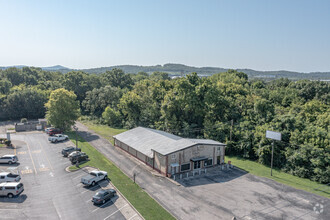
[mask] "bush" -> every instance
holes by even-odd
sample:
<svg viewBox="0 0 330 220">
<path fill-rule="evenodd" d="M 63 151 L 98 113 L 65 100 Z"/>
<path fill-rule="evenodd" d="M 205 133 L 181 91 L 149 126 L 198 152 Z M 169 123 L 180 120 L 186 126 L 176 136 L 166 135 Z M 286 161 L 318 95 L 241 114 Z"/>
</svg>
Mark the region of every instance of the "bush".
<svg viewBox="0 0 330 220">
<path fill-rule="evenodd" d="M 22 118 L 21 121 L 21 123 L 25 123 L 28 122 L 27 118 Z"/>
<path fill-rule="evenodd" d="M 8 140 L 5 138 L 0 138 L 0 144 L 6 143 L 4 142 Z"/>
<path fill-rule="evenodd" d="M 5 142 L 4 140 L 4 144 L 8 146 L 11 146 L 11 141 L 10 140 L 6 140 Z"/>
</svg>

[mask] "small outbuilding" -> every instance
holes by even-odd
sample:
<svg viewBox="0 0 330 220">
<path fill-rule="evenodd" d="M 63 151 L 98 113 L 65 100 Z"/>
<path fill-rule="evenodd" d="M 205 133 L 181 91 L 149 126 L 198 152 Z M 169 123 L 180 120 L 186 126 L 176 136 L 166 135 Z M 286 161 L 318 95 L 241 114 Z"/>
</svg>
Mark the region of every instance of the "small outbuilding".
<svg viewBox="0 0 330 220">
<path fill-rule="evenodd" d="M 163 131 L 142 127 L 138 127 L 114 136 L 115 146 L 119 147 L 132 155 L 151 167 L 164 175 L 171 175 L 214 166 L 218 164 L 224 164 L 225 148 L 225 144 L 213 140 L 205 139 L 195 139 L 183 138 Z"/>
</svg>

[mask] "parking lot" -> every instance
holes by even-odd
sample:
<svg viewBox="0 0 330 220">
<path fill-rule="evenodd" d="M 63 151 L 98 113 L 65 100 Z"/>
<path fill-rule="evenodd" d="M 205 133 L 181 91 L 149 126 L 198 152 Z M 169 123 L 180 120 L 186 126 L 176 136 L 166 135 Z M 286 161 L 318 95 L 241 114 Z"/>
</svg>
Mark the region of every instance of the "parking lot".
<svg viewBox="0 0 330 220">
<path fill-rule="evenodd" d="M 13 198 L 0 197 L 0 213 L 1 219 L 21 219 L 25 218 L 30 219 L 140 219 L 140 216 L 135 213 L 127 202 L 119 194 L 106 203 L 100 206 L 94 206 L 91 201 L 92 196 L 101 188 L 112 188 L 109 180 L 103 180 L 93 187 L 85 187 L 79 182 L 82 176 L 87 174 L 87 170 L 81 170 L 69 173 L 64 169 L 71 165 L 70 161 L 62 156 L 60 152 L 63 148 L 73 144 L 69 141 L 53 144 L 48 142 L 46 134 L 41 132 L 28 132 L 12 134 L 11 138 L 16 149 L 5 148 L 0 150 L 0 155 L 9 154 L 16 154 L 19 159 L 19 164 L 10 165 L 4 164 L 0 164 L 0 170 L 5 171 L 9 171 L 20 174 L 22 178 L 21 182 L 24 184 L 24 191 L 20 196 Z"/>
</svg>

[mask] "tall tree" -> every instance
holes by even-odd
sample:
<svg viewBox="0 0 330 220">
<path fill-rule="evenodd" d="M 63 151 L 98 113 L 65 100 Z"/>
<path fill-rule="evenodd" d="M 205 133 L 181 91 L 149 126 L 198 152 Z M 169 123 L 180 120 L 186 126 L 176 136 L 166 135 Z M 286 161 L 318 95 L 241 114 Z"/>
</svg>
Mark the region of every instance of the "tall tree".
<svg viewBox="0 0 330 220">
<path fill-rule="evenodd" d="M 54 126 L 64 130 L 69 130 L 71 125 L 73 125 L 80 115 L 79 103 L 80 102 L 76 101 L 77 97 L 74 93 L 65 89 L 61 88 L 54 91 L 50 94 L 50 96 L 49 100 L 45 105 L 47 109 L 46 116 L 48 122 Z"/>
</svg>

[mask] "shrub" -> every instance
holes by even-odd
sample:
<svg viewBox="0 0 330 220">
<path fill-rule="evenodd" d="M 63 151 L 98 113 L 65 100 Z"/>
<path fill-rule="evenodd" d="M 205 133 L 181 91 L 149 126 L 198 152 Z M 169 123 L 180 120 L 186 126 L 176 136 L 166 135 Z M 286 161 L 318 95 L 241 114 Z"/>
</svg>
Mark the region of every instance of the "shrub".
<svg viewBox="0 0 330 220">
<path fill-rule="evenodd" d="M 10 146 L 11 146 L 11 141 L 10 140 L 6 140 L 4 143 L 5 145 Z"/>
<path fill-rule="evenodd" d="M 21 123 L 25 123 L 28 122 L 27 118 L 22 118 L 21 121 Z"/>
</svg>

